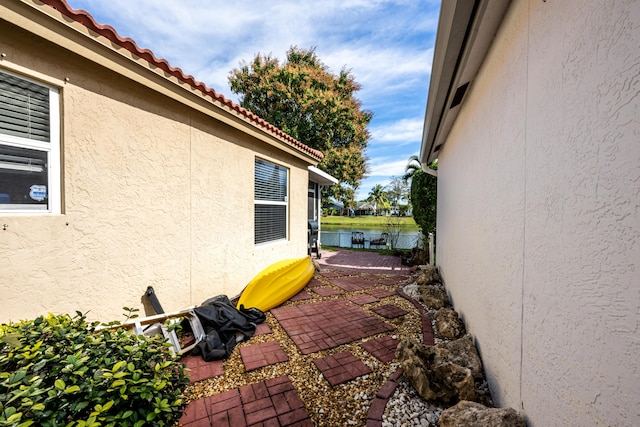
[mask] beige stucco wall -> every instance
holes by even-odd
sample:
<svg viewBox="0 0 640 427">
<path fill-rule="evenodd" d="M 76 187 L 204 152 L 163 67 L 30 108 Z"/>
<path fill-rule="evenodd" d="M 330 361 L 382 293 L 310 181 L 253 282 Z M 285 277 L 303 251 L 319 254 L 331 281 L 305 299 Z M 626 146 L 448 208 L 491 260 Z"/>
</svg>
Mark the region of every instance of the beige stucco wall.
<svg viewBox="0 0 640 427">
<path fill-rule="evenodd" d="M 118 75 L 0 21 L 0 51 L 7 55 L 0 61 L 0 67 L 29 70 L 59 85 L 62 111 L 63 195 L 62 215 L 36 216 L 22 215 L 0 216 L 0 224 L 6 224 L 6 230 L 0 230 L 0 322 L 30 318 L 49 311 L 60 313 L 88 312 L 90 318 L 105 321 L 120 319 L 124 306 L 142 309 L 141 296 L 149 285 L 154 287 L 165 311 L 179 310 L 219 294 L 236 296 L 254 275 L 279 259 L 306 256 L 308 163 Z M 254 160 L 256 155 L 289 168 L 289 241 L 254 246 Z"/>
<path fill-rule="evenodd" d="M 495 403 L 521 410 L 531 426 L 640 425 L 640 162 L 640 1 L 564 1 L 514 0 L 484 64 L 465 99 L 460 114 L 439 157 L 437 261 L 454 304 L 477 339 Z"/>
</svg>

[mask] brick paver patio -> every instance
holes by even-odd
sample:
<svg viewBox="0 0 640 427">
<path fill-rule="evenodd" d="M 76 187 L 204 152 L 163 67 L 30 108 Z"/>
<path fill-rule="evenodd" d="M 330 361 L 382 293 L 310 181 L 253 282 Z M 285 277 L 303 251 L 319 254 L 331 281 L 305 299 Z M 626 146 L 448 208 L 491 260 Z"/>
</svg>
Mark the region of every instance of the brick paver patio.
<svg viewBox="0 0 640 427">
<path fill-rule="evenodd" d="M 363 305 L 379 301 L 378 298 L 368 294 L 360 294 L 349 297 L 348 299 L 353 302 L 359 305 Z"/>
<path fill-rule="evenodd" d="M 279 343 L 275 341 L 269 341 L 267 342 L 246 346 L 240 348 L 240 354 L 246 371 L 254 370 L 265 366 L 288 361 L 289 359 L 285 352 L 282 349 Z"/>
<path fill-rule="evenodd" d="M 293 426 L 304 427 L 313 425 L 303 404 L 287 375 L 274 378 L 248 385 L 191 402 L 187 411 L 180 421 L 183 427 L 218 426 L 223 427 L 260 426 L 278 426 L 282 427 Z"/>
<path fill-rule="evenodd" d="M 326 357 L 315 359 L 314 363 L 322 373 L 329 383 L 333 386 L 349 381 L 360 376 L 371 373 L 370 369 L 350 352 L 346 351 Z"/>
<path fill-rule="evenodd" d="M 382 363 L 394 361 L 398 339 L 393 336 L 395 327 L 377 315 L 390 319 L 407 314 L 405 310 L 393 304 L 385 304 L 375 307 L 369 306 L 397 293 L 383 287 L 404 283 L 408 278 L 408 268 L 401 265 L 398 258 L 367 252 L 341 250 L 335 253 L 323 252 L 323 260 L 318 260 L 320 269 L 304 290 L 289 300 L 291 303 L 272 309 L 273 318 L 289 337 L 304 356 L 376 336 L 358 345 Z M 288 375 L 295 375 L 295 371 L 287 370 L 287 374 L 248 384 L 240 383 L 237 388 L 191 401 L 180 422 L 183 427 L 216 426 L 313 426 L 312 419 Z M 270 365 L 281 364 L 286 367 L 291 361 L 277 340 L 280 335 L 265 322 L 257 326 L 255 336 L 264 336 L 257 343 L 241 343 L 236 350 L 247 373 Z M 358 352 L 345 350 L 322 357 L 309 356 L 309 363 L 315 365 L 332 388 L 372 372 L 355 354 Z M 401 370 L 397 370 L 377 392 L 369 408 L 366 422 L 367 426 L 380 426 L 387 399 L 394 393 Z M 186 356 L 183 360 L 191 370 L 190 381 L 195 382 L 210 378 L 215 379 L 225 374 L 225 361 L 204 362 L 201 357 Z M 426 339 L 431 328 L 430 320 L 423 317 L 423 326 Z M 261 379 L 268 369 L 257 373 Z M 320 301 L 317 296 L 330 299 Z"/>
<path fill-rule="evenodd" d="M 359 276 L 350 276 L 348 277 L 343 277 L 337 278 L 332 280 L 332 284 L 339 287 L 345 291 L 348 292 L 358 291 L 368 289 L 378 285 L 370 280 Z"/>
<path fill-rule="evenodd" d="M 395 359 L 395 352 L 398 344 L 398 340 L 390 336 L 384 336 L 379 338 L 371 340 L 364 342 L 359 345 L 379 360 L 383 362 L 389 362 Z"/>
<path fill-rule="evenodd" d="M 390 319 L 396 318 L 404 315 L 408 313 L 407 311 L 397 306 L 391 304 L 388 304 L 376 307 L 371 310 L 383 317 Z"/>
<path fill-rule="evenodd" d="M 371 289 L 364 291 L 368 294 L 373 296 L 377 298 L 381 298 L 388 297 L 388 296 L 395 295 L 395 293 L 386 289 L 378 288 L 373 288 L 375 289 Z"/>
<path fill-rule="evenodd" d="M 187 367 L 190 371 L 189 378 L 191 382 L 196 382 L 207 378 L 211 378 L 223 375 L 224 373 L 222 360 L 217 361 L 207 362 L 200 356 L 193 356 L 186 356 L 181 360 Z"/>
<path fill-rule="evenodd" d="M 313 292 L 319 295 L 324 297 L 337 295 L 341 293 L 341 291 L 336 289 L 332 287 L 317 287 L 313 288 Z"/>
<path fill-rule="evenodd" d="M 304 355 L 331 348 L 366 337 L 393 330 L 393 327 L 358 307 L 339 299 L 314 303 L 276 308 L 271 311 L 293 341 Z"/>
</svg>

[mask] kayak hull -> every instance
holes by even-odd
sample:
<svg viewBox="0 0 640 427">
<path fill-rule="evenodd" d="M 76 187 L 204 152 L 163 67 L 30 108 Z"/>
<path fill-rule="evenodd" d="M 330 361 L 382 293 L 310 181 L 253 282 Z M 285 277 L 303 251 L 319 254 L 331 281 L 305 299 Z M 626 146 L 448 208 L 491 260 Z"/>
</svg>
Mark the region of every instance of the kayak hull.
<svg viewBox="0 0 640 427">
<path fill-rule="evenodd" d="M 308 256 L 304 258 L 286 259 L 275 263 L 262 270 L 256 277 L 252 279 L 243 291 L 237 304 L 238 309 L 242 305 L 246 308 L 256 307 L 262 311 L 267 311 L 283 303 L 295 295 L 306 286 L 313 276 L 315 269 L 310 257 Z"/>
</svg>

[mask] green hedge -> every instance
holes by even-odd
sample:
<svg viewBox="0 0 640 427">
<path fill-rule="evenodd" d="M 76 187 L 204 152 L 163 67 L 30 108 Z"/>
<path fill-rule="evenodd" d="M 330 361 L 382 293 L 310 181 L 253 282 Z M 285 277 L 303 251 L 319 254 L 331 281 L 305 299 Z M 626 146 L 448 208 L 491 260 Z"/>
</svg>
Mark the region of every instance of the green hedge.
<svg viewBox="0 0 640 427">
<path fill-rule="evenodd" d="M 67 315 L 51 315 L 16 324 L 0 325 L 0 426 L 141 426 L 145 425 L 162 426 L 174 425 L 180 418 L 186 405 L 182 395 L 188 381 L 184 367 L 172 354 L 166 341 L 160 336 L 149 338 L 137 336 L 122 328 L 96 331 L 97 323 L 88 323 L 80 312 L 74 317 Z"/>
<path fill-rule="evenodd" d="M 412 177 L 411 188 L 411 199 L 413 207 L 413 216 L 415 221 L 421 229 L 425 236 L 436 230 L 437 204 L 437 178 L 418 169 Z"/>
</svg>

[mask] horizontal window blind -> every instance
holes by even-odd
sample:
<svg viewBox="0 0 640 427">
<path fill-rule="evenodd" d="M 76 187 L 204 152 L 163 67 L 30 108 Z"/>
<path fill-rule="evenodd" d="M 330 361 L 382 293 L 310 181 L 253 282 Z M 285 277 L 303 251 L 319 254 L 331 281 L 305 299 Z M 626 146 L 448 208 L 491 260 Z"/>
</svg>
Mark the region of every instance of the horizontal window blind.
<svg viewBox="0 0 640 427">
<path fill-rule="evenodd" d="M 49 89 L 34 83 L 0 72 L 0 133 L 39 141 L 50 142 L 50 134 Z"/>
<path fill-rule="evenodd" d="M 255 200 L 272 201 L 286 201 L 287 193 L 287 169 L 261 159 L 256 159 L 255 164 Z"/>
<path fill-rule="evenodd" d="M 255 207 L 255 244 L 263 243 L 286 238 L 286 206 L 262 205 L 257 204 Z"/>
<path fill-rule="evenodd" d="M 261 159 L 255 159 L 254 201 L 255 207 L 255 244 L 263 243 L 287 238 L 287 199 L 288 189 L 287 184 L 288 174 L 288 170 L 283 167 Z"/>
</svg>

